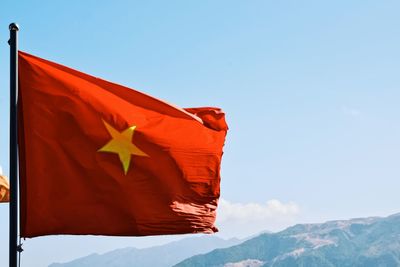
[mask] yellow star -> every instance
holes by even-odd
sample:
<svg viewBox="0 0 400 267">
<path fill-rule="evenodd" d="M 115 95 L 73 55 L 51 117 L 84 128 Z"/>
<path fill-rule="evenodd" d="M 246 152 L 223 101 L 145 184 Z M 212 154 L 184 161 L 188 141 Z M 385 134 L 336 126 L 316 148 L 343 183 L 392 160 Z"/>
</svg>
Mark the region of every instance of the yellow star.
<svg viewBox="0 0 400 267">
<path fill-rule="evenodd" d="M 148 156 L 147 154 L 142 151 L 132 143 L 132 137 L 134 133 L 136 126 L 132 126 L 121 132 L 113 128 L 113 127 L 103 120 L 105 126 L 112 138 L 108 143 L 98 150 L 98 152 L 106 152 L 119 154 L 118 155 L 123 167 L 125 175 L 127 174 L 130 164 L 131 159 L 131 155 Z"/>
</svg>

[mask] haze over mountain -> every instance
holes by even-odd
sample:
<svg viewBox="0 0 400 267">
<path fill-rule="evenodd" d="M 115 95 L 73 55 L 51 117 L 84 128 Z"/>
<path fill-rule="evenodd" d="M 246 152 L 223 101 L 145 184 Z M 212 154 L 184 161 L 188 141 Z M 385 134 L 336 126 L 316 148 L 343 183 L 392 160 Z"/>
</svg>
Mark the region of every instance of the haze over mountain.
<svg viewBox="0 0 400 267">
<path fill-rule="evenodd" d="M 205 235 L 206 236 L 193 237 L 169 243 L 165 245 L 142 249 L 130 248 L 119 249 L 103 254 L 92 254 L 82 258 L 77 259 L 73 261 L 65 263 L 53 263 L 48 267 L 130 267 L 134 266 L 147 267 L 169 267 L 187 258 L 197 254 L 211 252 L 213 249 L 229 247 L 241 243 L 242 241 L 235 238 L 227 240 L 222 239 L 215 236 Z"/>
<path fill-rule="evenodd" d="M 400 213 L 385 218 L 375 217 L 333 221 L 317 224 L 299 224 L 277 233 L 264 233 L 245 241 L 236 239 L 224 240 L 214 236 L 205 236 L 189 238 L 163 245 L 144 249 L 128 248 L 115 250 L 101 255 L 94 254 L 66 263 L 53 263 L 48 267 L 131 267 L 136 266 L 145 267 L 149 266 L 156 267 L 255 267 L 294 267 L 298 266 L 317 267 L 390 267 L 400 266 Z"/>
<path fill-rule="evenodd" d="M 297 225 L 277 233 L 266 233 L 229 248 L 215 250 L 204 255 L 198 255 L 185 260 L 174 267 L 286 267 L 294 267 L 298 266 L 317 267 L 383 267 L 400 266 L 400 213 L 384 218 L 373 217 L 369 218 L 336 221 L 332 221 L 320 224 L 309 224 Z"/>
</svg>

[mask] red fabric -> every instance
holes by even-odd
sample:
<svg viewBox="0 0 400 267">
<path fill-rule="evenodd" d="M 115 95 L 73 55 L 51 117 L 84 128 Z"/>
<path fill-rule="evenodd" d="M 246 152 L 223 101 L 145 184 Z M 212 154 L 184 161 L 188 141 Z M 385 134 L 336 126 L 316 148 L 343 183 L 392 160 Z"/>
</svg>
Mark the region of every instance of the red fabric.
<svg viewBox="0 0 400 267">
<path fill-rule="evenodd" d="M 137 91 L 106 81 L 19 51 L 19 141 L 21 197 L 21 237 L 30 237 L 57 234 L 83 234 L 133 236 L 190 233 L 210 233 L 218 231 L 214 225 L 220 189 L 220 165 L 227 128 L 223 112 L 216 108 L 199 108 L 181 109 Z M 131 155 L 129 169 L 125 174 L 118 154 L 101 152 L 100 149 L 112 139 L 105 122 L 121 133 L 132 126 L 136 126 L 131 142 L 148 156 Z"/>
</svg>

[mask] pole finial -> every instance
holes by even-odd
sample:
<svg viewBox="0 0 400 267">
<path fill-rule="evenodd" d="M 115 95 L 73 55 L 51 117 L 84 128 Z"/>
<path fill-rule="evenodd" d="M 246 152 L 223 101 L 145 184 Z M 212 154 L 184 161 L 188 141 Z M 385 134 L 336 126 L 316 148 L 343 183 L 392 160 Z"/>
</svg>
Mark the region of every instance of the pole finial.
<svg viewBox="0 0 400 267">
<path fill-rule="evenodd" d="M 9 26 L 9 30 L 12 31 L 18 31 L 19 29 L 19 28 L 18 24 L 14 23 L 11 23 Z"/>
</svg>

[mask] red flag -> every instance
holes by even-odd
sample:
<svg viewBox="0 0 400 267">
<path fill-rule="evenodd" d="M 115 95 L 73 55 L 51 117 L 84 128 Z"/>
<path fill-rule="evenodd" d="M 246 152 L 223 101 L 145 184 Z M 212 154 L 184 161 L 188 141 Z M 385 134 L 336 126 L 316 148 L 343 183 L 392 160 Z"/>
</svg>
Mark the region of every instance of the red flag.
<svg viewBox="0 0 400 267">
<path fill-rule="evenodd" d="M 199 108 L 181 109 L 142 93 L 74 70 L 19 51 L 19 139 L 21 198 L 21 237 L 30 237 L 55 234 L 86 234 L 132 236 L 189 233 L 211 233 L 217 231 L 214 225 L 220 189 L 220 167 L 223 147 L 227 129 L 223 112 L 217 108 Z"/>
</svg>

